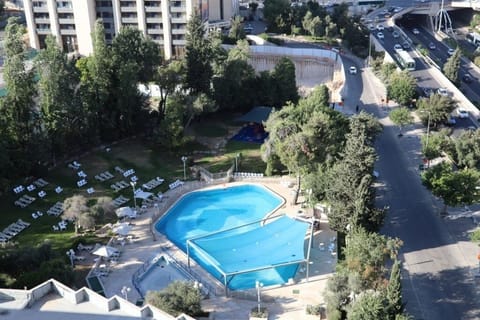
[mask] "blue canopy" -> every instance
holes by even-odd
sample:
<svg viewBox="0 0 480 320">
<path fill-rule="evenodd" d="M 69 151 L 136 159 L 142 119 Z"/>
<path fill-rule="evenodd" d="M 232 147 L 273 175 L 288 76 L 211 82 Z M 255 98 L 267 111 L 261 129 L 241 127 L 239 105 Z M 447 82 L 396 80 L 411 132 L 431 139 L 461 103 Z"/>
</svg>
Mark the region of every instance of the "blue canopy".
<svg viewBox="0 0 480 320">
<path fill-rule="evenodd" d="M 267 120 L 273 108 L 264 106 L 257 106 L 259 107 L 255 107 L 247 113 L 240 117 L 235 119 L 235 121 L 240 122 L 250 122 L 261 123 Z"/>
</svg>

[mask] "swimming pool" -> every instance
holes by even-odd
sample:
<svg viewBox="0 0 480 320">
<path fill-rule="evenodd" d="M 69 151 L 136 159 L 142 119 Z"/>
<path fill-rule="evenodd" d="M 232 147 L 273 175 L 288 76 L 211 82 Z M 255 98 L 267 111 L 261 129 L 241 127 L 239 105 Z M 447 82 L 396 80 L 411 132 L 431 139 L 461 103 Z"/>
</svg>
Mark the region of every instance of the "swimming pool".
<svg viewBox="0 0 480 320">
<path fill-rule="evenodd" d="M 185 252 L 187 252 L 187 240 L 189 244 L 189 254 L 206 270 L 233 290 L 253 288 L 258 280 L 264 285 L 283 284 L 295 275 L 298 264 L 283 265 L 284 263 L 303 259 L 304 238 L 308 224 L 284 217 L 264 225 L 260 222 L 270 213 L 283 205 L 284 199 L 262 186 L 249 184 L 197 191 L 185 195 L 156 224 L 156 229 L 167 236 L 169 240 Z M 228 280 L 224 278 L 225 274 L 229 274 Z M 245 269 L 252 271 L 243 273 Z"/>
</svg>

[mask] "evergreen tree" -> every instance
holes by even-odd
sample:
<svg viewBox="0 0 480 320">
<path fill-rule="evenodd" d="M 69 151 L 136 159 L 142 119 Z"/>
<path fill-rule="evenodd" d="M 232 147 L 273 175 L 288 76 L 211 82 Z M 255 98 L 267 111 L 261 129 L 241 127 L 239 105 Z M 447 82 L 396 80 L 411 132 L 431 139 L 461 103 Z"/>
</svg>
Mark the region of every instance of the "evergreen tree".
<svg viewBox="0 0 480 320">
<path fill-rule="evenodd" d="M 410 106 L 414 97 L 416 93 L 416 81 L 414 77 L 407 71 L 403 71 L 401 72 L 397 72 L 390 76 L 389 81 L 387 87 L 387 97 L 398 102 L 402 106 Z"/>
<path fill-rule="evenodd" d="M 388 311 L 390 319 L 395 320 L 396 315 L 403 313 L 404 305 L 402 299 L 401 269 L 401 262 L 396 259 L 393 265 L 391 271 L 390 279 L 386 291 L 386 296 L 388 303 Z"/>
<path fill-rule="evenodd" d="M 210 93 L 211 80 L 213 75 L 212 62 L 212 56 L 211 47 L 209 42 L 205 35 L 205 27 L 198 14 L 194 14 L 188 21 L 187 25 L 185 62 L 186 66 L 186 86 L 191 90 L 192 94 L 206 93 L 208 96 Z"/>
<path fill-rule="evenodd" d="M 457 48 L 454 52 L 452 56 L 448 58 L 446 62 L 443 67 L 443 72 L 448 79 L 454 84 L 458 86 L 460 84 L 459 77 L 460 60 L 461 56 L 461 51 Z"/>
<path fill-rule="evenodd" d="M 273 81 L 276 85 L 274 107 L 283 107 L 288 100 L 293 103 L 297 103 L 299 98 L 298 90 L 296 84 L 295 65 L 289 58 L 283 57 L 276 65 L 273 71 L 271 72 Z"/>
</svg>

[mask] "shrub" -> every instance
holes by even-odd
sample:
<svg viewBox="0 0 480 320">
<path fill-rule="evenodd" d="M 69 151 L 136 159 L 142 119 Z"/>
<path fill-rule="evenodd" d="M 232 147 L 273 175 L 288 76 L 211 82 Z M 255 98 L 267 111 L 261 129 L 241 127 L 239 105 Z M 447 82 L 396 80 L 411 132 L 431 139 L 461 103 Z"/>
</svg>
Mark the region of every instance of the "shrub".
<svg viewBox="0 0 480 320">
<path fill-rule="evenodd" d="M 260 307 L 260 311 L 258 308 L 259 307 L 255 307 L 251 309 L 250 316 L 254 317 L 263 318 L 267 318 L 268 316 L 268 311 L 266 307 Z"/>
<path fill-rule="evenodd" d="M 325 312 L 325 308 L 321 305 L 307 305 L 306 309 L 306 313 L 309 315 L 320 315 L 324 313 Z"/>
<path fill-rule="evenodd" d="M 473 232 L 469 234 L 470 240 L 476 242 L 480 241 L 480 228 L 477 228 L 477 229 L 473 231 Z"/>
</svg>

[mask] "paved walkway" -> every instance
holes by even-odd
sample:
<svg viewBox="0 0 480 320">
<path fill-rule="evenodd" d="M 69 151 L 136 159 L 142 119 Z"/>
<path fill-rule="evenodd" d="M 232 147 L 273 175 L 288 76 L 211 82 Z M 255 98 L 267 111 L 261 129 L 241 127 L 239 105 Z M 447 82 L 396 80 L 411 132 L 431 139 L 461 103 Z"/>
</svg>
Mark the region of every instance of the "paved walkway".
<svg viewBox="0 0 480 320">
<path fill-rule="evenodd" d="M 306 305 L 310 304 L 314 305 L 323 303 L 322 293 L 327 279 L 334 269 L 336 264 L 336 256 L 327 249 L 336 234 L 329 229 L 326 223 L 322 221 L 320 230 L 315 232 L 311 253 L 310 275 L 307 283 L 305 267 L 301 267 L 292 284 L 271 288 L 262 288 L 261 293 L 262 300 L 268 308 L 275 319 L 318 319 L 318 317 L 307 316 L 305 312 Z M 162 235 L 151 232 L 152 218 L 161 214 L 180 197 L 180 195 L 189 189 L 189 184 L 170 192 L 165 193 L 168 197 L 162 207 L 151 209 L 133 221 L 133 228 L 131 233 L 135 237 L 134 241 L 123 246 L 116 245 L 122 252 L 118 263 L 109 267 L 111 271 L 103 280 L 107 297 L 115 295 L 124 296 L 121 291 L 124 286 L 130 288 L 127 294 L 128 301 L 135 302 L 141 297 L 132 284 L 132 276 L 144 263 L 167 248 L 169 254 L 174 255 L 176 259 L 185 259 L 185 254 L 176 248 Z M 242 298 L 221 295 L 213 296 L 203 302 L 203 309 L 214 312 L 216 320 L 239 319 L 248 319 L 248 311 L 257 305 L 256 289 L 244 292 L 236 292 L 230 296 L 242 296 Z M 291 189 L 281 184 L 281 179 L 264 178 L 251 181 L 261 183 L 286 199 L 285 205 L 278 211 L 290 215 L 307 214 L 300 204 L 290 205 Z M 202 270 L 195 269 L 195 273 L 200 274 L 211 283 L 216 282 L 216 287 L 222 287 L 218 281 L 214 280 Z M 301 195 L 298 203 L 305 201 Z"/>
</svg>

